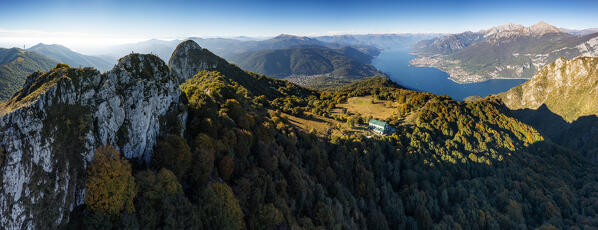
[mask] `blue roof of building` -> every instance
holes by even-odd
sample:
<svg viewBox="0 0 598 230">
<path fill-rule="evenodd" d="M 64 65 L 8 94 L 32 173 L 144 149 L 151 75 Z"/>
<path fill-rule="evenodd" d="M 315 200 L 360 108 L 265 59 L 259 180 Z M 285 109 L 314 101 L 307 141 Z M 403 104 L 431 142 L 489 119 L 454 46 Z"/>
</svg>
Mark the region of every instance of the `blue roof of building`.
<svg viewBox="0 0 598 230">
<path fill-rule="evenodd" d="M 369 122 L 369 124 L 373 124 L 377 125 L 384 126 L 387 124 L 386 122 L 375 119 L 370 119 Z"/>
</svg>

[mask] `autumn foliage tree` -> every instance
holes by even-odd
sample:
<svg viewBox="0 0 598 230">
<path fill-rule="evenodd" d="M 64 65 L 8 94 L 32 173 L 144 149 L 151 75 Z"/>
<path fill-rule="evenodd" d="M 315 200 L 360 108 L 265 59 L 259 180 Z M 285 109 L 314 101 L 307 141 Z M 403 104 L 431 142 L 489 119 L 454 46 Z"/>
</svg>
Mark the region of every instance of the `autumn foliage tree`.
<svg viewBox="0 0 598 230">
<path fill-rule="evenodd" d="M 121 153 L 111 146 L 105 146 L 97 148 L 93 160 L 89 165 L 87 173 L 88 177 L 86 183 L 85 204 L 93 211 L 105 215 L 112 216 L 119 215 L 123 210 L 131 213 L 135 211 L 133 201 L 137 193 L 137 188 L 131 170 L 131 166 L 129 162 L 121 156 Z"/>
<path fill-rule="evenodd" d="M 180 179 L 184 177 L 190 167 L 191 161 L 191 152 L 190 148 L 186 142 L 182 137 L 174 135 L 169 135 L 165 140 L 159 141 L 156 147 L 155 151 L 155 155 L 153 158 L 153 164 L 157 169 L 161 168 L 165 168 L 171 171 Z"/>
<path fill-rule="evenodd" d="M 162 169 L 157 172 L 146 170 L 137 173 L 135 177 L 139 187 L 139 194 L 135 200 L 135 204 L 138 209 L 137 215 L 140 223 L 141 229 L 192 229 L 192 226 L 196 225 L 199 219 L 193 217 L 192 205 L 184 195 L 182 186 L 178 181 L 176 176 L 170 171 L 166 169 Z"/>
<path fill-rule="evenodd" d="M 229 229 L 233 230 L 238 229 L 245 229 L 244 215 L 241 209 L 239 202 L 236 198 L 231 188 L 227 185 L 223 183 L 212 183 L 204 190 L 204 194 L 202 195 L 203 213 L 206 220 L 204 223 L 206 229 Z"/>
<path fill-rule="evenodd" d="M 220 161 L 219 166 L 219 171 L 220 175 L 224 180 L 228 180 L 232 174 L 234 170 L 234 164 L 233 159 L 230 155 L 226 155 L 228 156 L 224 156 Z"/>
</svg>

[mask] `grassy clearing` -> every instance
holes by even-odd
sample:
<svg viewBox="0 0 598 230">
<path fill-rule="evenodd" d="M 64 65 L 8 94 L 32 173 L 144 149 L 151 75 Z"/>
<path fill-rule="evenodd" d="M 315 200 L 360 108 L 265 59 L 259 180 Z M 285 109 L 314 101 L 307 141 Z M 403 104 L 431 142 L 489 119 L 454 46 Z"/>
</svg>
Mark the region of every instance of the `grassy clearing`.
<svg viewBox="0 0 598 230">
<path fill-rule="evenodd" d="M 300 117 L 295 116 L 285 113 L 281 113 L 282 117 L 289 121 L 293 125 L 307 132 L 315 131 L 317 135 L 324 136 L 333 135 L 348 135 L 356 133 L 361 133 L 367 135 L 372 135 L 371 131 L 367 129 L 367 125 L 356 123 L 351 126 L 349 122 L 345 122 L 308 113 L 304 116 Z M 345 117 L 356 115 L 365 119 L 365 118 L 370 117 L 383 120 L 392 117 L 397 109 L 402 104 L 385 100 L 378 100 L 371 96 L 365 96 L 363 97 L 353 97 L 348 99 L 346 103 L 336 105 L 336 109 L 333 109 L 333 114 Z"/>
<path fill-rule="evenodd" d="M 333 111 L 336 113 L 340 113 L 344 110 L 351 114 L 358 114 L 363 117 L 367 117 L 370 116 L 374 118 L 384 120 L 392 116 L 395 110 L 400 104 L 395 102 L 378 100 L 371 96 L 367 96 L 363 97 L 353 97 L 347 99 L 347 103 L 339 104 L 336 106 L 339 107 Z"/>
<path fill-rule="evenodd" d="M 284 113 L 282 113 L 282 117 L 288 120 L 292 124 L 301 129 L 307 132 L 315 131 L 317 135 L 323 136 L 334 135 L 344 135 L 359 132 L 367 132 L 367 129 L 364 127 L 357 127 L 351 128 L 347 123 L 338 121 L 333 119 L 323 117 L 314 115 L 309 113 L 310 118 L 305 118 L 299 117 Z"/>
</svg>

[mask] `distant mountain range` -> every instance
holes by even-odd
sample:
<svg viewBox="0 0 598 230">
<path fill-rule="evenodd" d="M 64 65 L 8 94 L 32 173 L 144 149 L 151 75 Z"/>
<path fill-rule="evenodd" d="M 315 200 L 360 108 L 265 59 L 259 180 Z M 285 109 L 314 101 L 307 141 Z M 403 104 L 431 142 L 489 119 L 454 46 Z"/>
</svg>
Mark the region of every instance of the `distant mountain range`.
<svg viewBox="0 0 598 230">
<path fill-rule="evenodd" d="M 372 58 L 380 53 L 380 48 L 370 45 L 365 42 L 353 42 L 347 41 L 340 43 L 324 41 L 308 37 L 283 34 L 269 39 L 263 40 L 216 38 L 201 38 L 193 37 L 189 39 L 194 41 L 204 48 L 247 70 L 266 75 L 290 80 L 303 85 L 319 88 L 325 83 L 330 86 L 329 82 L 335 82 L 333 86 L 350 82 L 355 79 L 384 74 L 369 64 Z M 179 40 L 166 41 L 158 40 L 151 40 L 143 42 L 119 46 L 108 49 L 114 55 L 124 55 L 131 52 L 155 54 L 164 60 L 168 60 Z"/>
<path fill-rule="evenodd" d="M 245 52 L 267 49 L 276 49 L 289 48 L 299 46 L 338 46 L 340 45 L 329 44 L 312 38 L 295 36 L 283 34 L 273 38 L 264 40 L 244 40 L 224 38 L 206 38 L 192 37 L 188 39 L 197 42 L 201 47 L 206 48 L 212 51 L 216 54 L 226 59 Z M 164 60 L 169 60 L 170 56 L 177 45 L 184 40 L 171 40 L 169 41 L 153 39 L 137 43 L 127 44 L 115 46 L 107 49 L 107 54 L 115 57 L 125 55 L 132 52 L 141 53 L 150 53 L 156 55 Z"/>
<path fill-rule="evenodd" d="M 50 45 L 41 43 L 25 50 L 18 48 L 14 48 L 6 49 L 0 48 L 0 101 L 4 101 L 13 95 L 24 83 L 26 76 L 36 71 L 47 71 L 58 63 L 64 63 L 74 67 L 93 67 L 101 71 L 106 71 L 112 67 L 116 63 L 116 59 L 112 59 L 108 57 L 103 57 L 84 55 L 73 51 L 63 46 L 54 44 Z"/>
<path fill-rule="evenodd" d="M 598 34 L 591 34 L 582 36 L 570 34 L 556 27 L 540 21 L 540 23 L 527 27 L 510 23 L 478 32 L 467 32 L 443 36 L 438 38 L 419 42 L 413 47 L 413 53 L 418 56 L 411 61 L 411 65 L 420 66 L 434 67 L 449 73 L 451 80 L 460 83 L 469 83 L 501 78 L 531 78 L 533 74 L 546 64 L 554 61 L 560 57 L 571 58 L 582 56 L 598 56 Z"/>
<path fill-rule="evenodd" d="M 342 44 L 324 41 L 308 37 L 282 34 L 275 37 L 263 40 L 220 38 L 206 38 L 192 37 L 188 39 L 196 42 L 202 47 L 210 50 L 216 54 L 226 59 L 229 59 L 243 53 L 261 50 L 286 49 L 302 46 L 318 46 L 332 48 L 340 48 L 344 46 L 350 45 L 363 51 L 374 55 L 378 53 L 377 47 L 360 44 Z M 132 52 L 141 53 L 151 53 L 156 55 L 165 60 L 169 60 L 170 56 L 177 45 L 184 40 L 169 40 L 169 41 L 153 39 L 137 43 L 120 45 L 112 47 L 106 49 L 106 54 L 115 57 L 125 55 Z"/>
<path fill-rule="evenodd" d="M 381 49 L 389 49 L 406 48 L 410 47 L 420 41 L 423 40 L 435 38 L 441 36 L 440 34 L 429 33 L 431 34 L 369 34 L 349 35 L 351 34 L 343 35 L 321 36 L 314 38 L 322 41 L 347 45 L 359 45 L 370 46 L 375 47 Z"/>
<path fill-rule="evenodd" d="M 9 98 L 17 91 L 21 88 L 25 81 L 26 76 L 35 71 L 46 71 L 53 67 L 57 64 L 57 61 L 44 56 L 32 51 L 15 48 L 5 49 L 0 47 L 0 101 L 3 101 Z"/>
<path fill-rule="evenodd" d="M 54 44 L 50 45 L 40 43 L 28 49 L 30 51 L 35 52 L 49 58 L 69 65 L 73 67 L 93 67 L 101 71 L 106 71 L 113 67 L 116 62 L 116 59 L 106 57 L 102 57 L 85 55 L 75 52 L 61 45 Z"/>
<path fill-rule="evenodd" d="M 596 33 L 598 33 L 598 28 L 593 28 L 577 30 L 573 29 L 560 28 L 562 31 L 570 34 L 582 36 L 591 34 Z"/>
</svg>

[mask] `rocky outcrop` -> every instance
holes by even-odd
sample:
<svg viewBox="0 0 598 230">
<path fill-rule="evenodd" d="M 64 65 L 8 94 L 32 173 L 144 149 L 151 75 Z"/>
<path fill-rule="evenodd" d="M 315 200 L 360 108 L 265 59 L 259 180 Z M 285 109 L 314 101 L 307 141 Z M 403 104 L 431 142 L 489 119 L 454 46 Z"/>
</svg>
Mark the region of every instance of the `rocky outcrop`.
<svg viewBox="0 0 598 230">
<path fill-rule="evenodd" d="M 187 40 L 178 45 L 172 55 L 169 61 L 169 66 L 172 72 L 178 76 L 181 81 L 191 78 L 201 70 L 214 70 L 223 65 L 229 65 L 227 62 L 212 53 L 206 49 L 201 48 L 197 43 L 191 40 Z"/>
<path fill-rule="evenodd" d="M 68 220 L 69 213 L 74 207 L 83 203 L 86 164 L 91 160 L 97 146 L 110 144 L 119 148 L 127 158 L 150 160 L 152 150 L 161 128 L 161 119 L 179 99 L 180 93 L 179 88 L 180 78 L 170 72 L 168 67 L 157 56 L 132 54 L 120 59 L 113 69 L 103 74 L 91 68 L 77 69 L 66 67 L 57 67 L 46 73 L 37 73 L 30 75 L 22 90 L 9 100 L 3 108 L 5 114 L 0 117 L 0 169 L 1 176 L 0 193 L 0 225 L 5 229 L 56 229 Z"/>
<path fill-rule="evenodd" d="M 77 206 L 83 204 L 86 165 L 93 157 L 96 147 L 109 144 L 117 147 L 126 158 L 149 162 L 156 139 L 165 133 L 177 132 L 182 136 L 185 130 L 173 130 L 172 126 L 185 128 L 187 113 L 183 103 L 179 103 L 181 95 L 179 85 L 201 70 L 230 69 L 232 65 L 192 41 L 185 41 L 179 45 L 173 54 L 168 66 L 159 58 L 153 55 L 131 54 L 120 59 L 113 69 L 103 74 L 92 68 L 72 68 L 60 65 L 46 73 L 36 72 L 28 77 L 22 89 L 0 108 L 0 226 L 4 229 L 57 229 L 68 221 L 69 213 Z M 180 125 L 171 125 L 176 121 Z"/>
<path fill-rule="evenodd" d="M 598 77 L 598 58 L 584 57 L 581 57 L 568 60 L 561 58 L 539 70 L 532 79 L 499 95 L 508 107 L 513 110 L 522 109 L 531 109 L 535 110 L 545 104 L 549 110 L 558 115 L 568 122 L 570 122 L 582 116 L 591 115 L 598 115 Z"/>
</svg>

